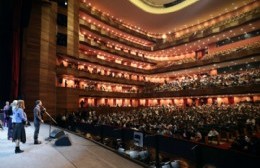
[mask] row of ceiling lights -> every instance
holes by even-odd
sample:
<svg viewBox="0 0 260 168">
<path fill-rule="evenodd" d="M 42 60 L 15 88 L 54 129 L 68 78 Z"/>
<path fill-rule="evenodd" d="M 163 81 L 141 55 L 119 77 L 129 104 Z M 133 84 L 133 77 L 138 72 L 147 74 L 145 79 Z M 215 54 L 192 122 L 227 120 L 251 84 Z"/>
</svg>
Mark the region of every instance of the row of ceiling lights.
<svg viewBox="0 0 260 168">
<path fill-rule="evenodd" d="M 146 77 L 144 75 L 131 73 L 132 74 L 128 74 L 130 73 L 114 70 L 108 69 L 100 67 L 95 65 L 87 64 L 84 63 L 80 64 L 80 62 L 78 62 L 80 67 L 81 66 L 84 65 L 82 66 L 87 66 L 91 68 L 94 68 L 100 71 L 104 70 L 112 73 L 118 73 L 123 75 L 133 75 L 142 77 Z M 64 61 L 68 62 L 68 61 L 66 58 Z"/>
<path fill-rule="evenodd" d="M 184 55 L 189 53 L 193 53 L 197 50 L 203 49 L 207 49 L 208 47 L 208 43 L 212 43 L 213 41 L 217 41 L 225 39 L 229 39 L 236 35 L 238 35 L 234 32 L 233 34 L 233 29 L 226 33 L 228 34 L 222 33 L 224 34 L 216 36 L 214 35 L 210 38 L 208 38 L 204 40 L 199 40 L 190 44 L 184 44 L 185 48 L 181 50 L 180 48 L 176 49 L 175 47 L 172 48 L 167 50 L 163 50 L 156 52 L 152 55 L 149 53 L 143 56 L 150 58 L 150 59 L 164 57 L 168 58 L 173 57 Z M 255 28 L 252 23 L 250 23 L 247 29 L 250 30 L 250 29 L 255 30 Z M 247 28 L 241 28 L 240 31 L 246 35 L 248 33 L 244 30 Z M 117 47 L 122 48 L 120 45 L 111 43 L 109 41 L 106 43 L 111 44 Z M 123 50 L 126 50 L 131 51 L 131 49 L 129 48 L 123 48 Z M 92 37 L 90 33 L 88 37 Z M 87 34 L 85 33 L 83 32 L 83 34 Z M 101 40 L 100 37 L 99 40 Z"/>
<path fill-rule="evenodd" d="M 154 57 L 159 57 L 168 55 L 172 54 L 173 57 L 176 56 L 191 53 L 201 49 L 206 49 L 208 48 L 208 44 L 215 42 L 213 41 L 218 41 L 231 38 L 234 36 L 241 34 L 246 34 L 248 33 L 244 30 L 247 29 L 247 31 L 254 30 L 256 29 L 254 25 L 251 23 L 246 26 L 248 27 L 241 28 L 240 31 L 242 33 L 236 33 L 231 30 L 228 32 L 218 35 L 214 35 L 211 37 L 196 41 L 197 42 L 190 43 L 186 43 L 186 44 L 179 47 L 178 48 L 174 47 L 171 48 L 166 50 L 161 50 L 157 52 L 156 51 Z M 182 47 L 185 46 L 185 48 L 181 49 L 180 48 Z"/>
<path fill-rule="evenodd" d="M 106 26 L 101 26 L 101 24 L 100 23 L 96 23 L 96 21 L 91 20 L 93 19 L 87 19 L 87 21 L 85 16 L 82 16 L 81 18 L 89 23 L 89 24 L 94 25 L 103 30 L 104 31 L 105 31 L 109 34 L 111 34 L 119 38 L 123 38 L 132 43 L 134 43 L 144 46 L 149 47 L 151 46 L 151 42 L 149 42 L 146 40 L 145 40 L 132 36 L 131 35 L 120 32 L 117 30 L 113 30 L 113 28 L 109 28 Z"/>
<path fill-rule="evenodd" d="M 150 53 L 148 54 L 146 53 L 147 56 L 152 59 L 154 57 L 163 57 L 161 56 L 165 57 L 167 55 L 172 54 L 171 56 L 167 56 L 169 57 L 176 56 L 184 54 L 182 53 L 186 54 L 194 52 L 194 49 L 191 48 L 194 48 L 196 45 L 195 51 L 197 50 L 204 49 L 202 48 L 207 49 L 207 46 L 205 46 L 205 42 L 203 42 L 199 44 L 198 42 L 197 46 L 195 41 L 193 44 L 193 47 L 192 45 L 188 46 L 189 45 L 185 44 L 186 48 L 180 53 L 181 52 L 176 52 L 175 48 L 174 47 L 170 49 L 164 50 L 159 51 L 159 54 L 157 55 L 151 55 Z M 254 30 L 256 28 L 250 24 L 248 25 L 252 27 L 250 28 Z M 225 33 L 224 35 L 223 33 L 223 37 L 229 39 L 231 36 L 226 37 Z M 220 39 L 219 35 L 216 39 L 217 40 L 219 41 Z M 116 45 L 114 46 L 121 47 L 123 46 Z M 130 50 L 129 48 L 125 48 L 123 49 Z M 210 40 L 208 37 L 207 41 L 209 42 Z M 233 33 L 234 37 L 236 34 L 237 33 Z M 241 31 L 243 31 L 243 28 L 241 28 Z M 232 32 L 232 30 L 229 31 Z M 83 34 L 85 34 L 84 31 Z M 244 32 L 245 34 L 247 33 L 245 32 Z M 200 41 L 201 40 L 197 41 L 200 42 Z M 179 48 L 178 51 L 180 51 Z M 214 35 L 213 37 L 215 37 Z M 100 38 L 99 40 L 101 40 Z M 91 35 L 90 36 L 91 38 Z"/>
<path fill-rule="evenodd" d="M 147 64 L 138 62 L 132 61 L 134 60 L 129 61 L 122 59 L 124 58 L 119 58 L 115 56 L 109 55 L 102 51 L 99 51 L 88 49 L 87 50 L 82 52 L 82 54 L 88 55 L 89 53 L 93 53 L 97 55 L 97 56 L 104 57 L 106 61 L 107 60 L 114 61 L 116 60 L 121 61 L 121 65 L 122 63 L 123 62 L 132 63 L 137 65 L 138 68 L 144 68 L 150 65 Z"/>
<path fill-rule="evenodd" d="M 130 29 L 137 32 L 142 33 L 149 36 L 154 36 L 154 38 L 162 39 L 167 37 L 166 33 L 150 33 L 146 31 L 141 29 L 141 28 L 134 25 L 131 25 L 126 23 L 121 20 L 123 19 L 116 18 L 108 13 L 102 12 L 102 11 L 97 9 L 90 4 L 92 3 L 89 3 L 87 4 L 86 0 L 83 0 L 83 4 L 84 2 L 89 8 L 90 6 L 91 10 L 96 11 L 96 10 L 101 13 L 102 13 L 102 15 L 106 16 L 115 20 L 121 24 L 121 25 L 125 26 Z M 248 5 L 249 4 L 252 2 L 254 2 L 257 0 L 248 0 L 248 2 L 244 1 L 243 3 L 239 4 L 239 3 L 235 5 L 233 2 L 232 5 L 230 8 L 230 10 L 227 8 L 223 9 L 225 10 L 217 16 L 214 16 L 216 17 L 222 16 L 223 15 L 231 11 L 238 10 L 239 7 Z M 187 28 L 191 29 L 191 27 L 198 26 L 203 23 L 209 22 L 209 20 L 202 21 L 198 20 L 196 25 L 192 24 L 191 26 L 185 25 L 183 25 L 183 27 L 179 29 L 175 29 L 174 31 L 169 31 L 168 34 L 176 34 L 176 32 L 182 31 Z M 211 19 L 214 19 L 214 17 L 213 15 L 212 14 L 210 15 Z M 237 14 L 240 15 L 240 13 Z M 248 10 L 250 10 L 249 8 Z M 228 20 L 228 17 L 227 18 Z"/>
<path fill-rule="evenodd" d="M 81 81 L 88 82 L 87 84 L 98 84 L 110 86 L 125 87 L 137 87 L 134 85 L 135 86 L 130 85 L 120 84 L 105 82 L 102 81 L 102 82 L 88 80 L 80 78 L 76 78 L 72 76 L 69 77 L 65 75 L 65 76 L 62 78 L 66 80 L 70 80 L 72 81 L 77 80 Z"/>
<path fill-rule="evenodd" d="M 116 47 L 114 48 L 119 48 L 124 52 L 126 52 L 130 54 L 133 55 L 132 53 L 135 53 L 134 56 L 145 57 L 145 55 L 148 53 L 142 53 L 144 52 L 137 49 L 130 48 L 127 46 L 123 45 L 120 43 L 121 44 L 111 42 L 109 41 L 105 41 L 107 48 L 109 44 L 110 45 Z M 102 39 L 98 37 L 93 35 L 94 34 L 88 34 L 88 36 L 86 36 L 90 39 L 101 41 L 103 41 Z M 86 35 L 87 33 L 86 34 L 85 30 L 80 34 Z M 130 53 L 129 52 L 130 50 Z"/>
</svg>

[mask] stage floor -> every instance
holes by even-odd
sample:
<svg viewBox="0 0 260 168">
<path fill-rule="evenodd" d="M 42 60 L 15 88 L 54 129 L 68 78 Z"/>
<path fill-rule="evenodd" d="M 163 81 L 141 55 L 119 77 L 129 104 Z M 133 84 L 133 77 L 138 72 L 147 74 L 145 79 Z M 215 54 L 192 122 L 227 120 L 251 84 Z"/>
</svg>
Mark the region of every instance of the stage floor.
<svg viewBox="0 0 260 168">
<path fill-rule="evenodd" d="M 66 132 L 69 136 L 73 146 L 60 147 L 54 146 L 54 140 L 50 142 L 44 140 L 49 134 L 49 126 L 45 124 L 42 124 L 40 130 L 39 139 L 43 143 L 39 145 L 33 145 L 33 137 L 34 127 L 32 123 L 32 126 L 26 127 L 26 133 L 27 141 L 25 144 L 21 144 L 20 147 L 24 152 L 20 154 L 14 154 L 15 147 L 15 143 L 7 139 L 7 129 L 5 126 L 4 130 L 0 130 L 0 167 L 3 168 L 118 168 L 137 168 L 141 166 L 114 153 L 94 143 L 79 136 Z M 52 130 L 54 129 L 52 126 Z"/>
</svg>

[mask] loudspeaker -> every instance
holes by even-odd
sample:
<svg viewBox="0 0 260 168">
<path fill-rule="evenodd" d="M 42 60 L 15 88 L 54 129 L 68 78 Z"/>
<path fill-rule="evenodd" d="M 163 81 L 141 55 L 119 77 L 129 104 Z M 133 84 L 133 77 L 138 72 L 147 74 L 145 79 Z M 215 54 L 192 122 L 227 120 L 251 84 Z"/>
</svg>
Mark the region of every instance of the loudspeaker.
<svg viewBox="0 0 260 168">
<path fill-rule="evenodd" d="M 64 135 L 65 135 L 64 131 L 57 129 L 53 130 L 50 134 L 50 138 L 58 138 Z"/>
<path fill-rule="evenodd" d="M 58 138 L 55 142 L 55 145 L 58 146 L 71 146 L 71 143 L 69 138 L 68 135 L 62 135 L 62 136 Z"/>
</svg>

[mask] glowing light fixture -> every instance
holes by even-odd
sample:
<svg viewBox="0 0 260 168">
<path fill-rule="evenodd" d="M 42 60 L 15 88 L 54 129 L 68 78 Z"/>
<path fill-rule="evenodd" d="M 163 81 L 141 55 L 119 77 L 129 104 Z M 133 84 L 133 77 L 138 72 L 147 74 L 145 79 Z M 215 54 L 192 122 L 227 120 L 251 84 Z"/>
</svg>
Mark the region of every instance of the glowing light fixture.
<svg viewBox="0 0 260 168">
<path fill-rule="evenodd" d="M 164 39 L 168 38 L 167 37 L 166 34 L 163 34 L 162 37 Z"/>
<path fill-rule="evenodd" d="M 128 0 L 132 3 L 144 11 L 149 13 L 156 14 L 163 14 L 175 12 L 184 8 L 190 5 L 191 5 L 196 2 L 200 0 L 187 0 L 180 3 L 171 7 L 165 8 L 159 8 L 150 6 L 147 4 L 141 1 L 133 0 Z"/>
</svg>

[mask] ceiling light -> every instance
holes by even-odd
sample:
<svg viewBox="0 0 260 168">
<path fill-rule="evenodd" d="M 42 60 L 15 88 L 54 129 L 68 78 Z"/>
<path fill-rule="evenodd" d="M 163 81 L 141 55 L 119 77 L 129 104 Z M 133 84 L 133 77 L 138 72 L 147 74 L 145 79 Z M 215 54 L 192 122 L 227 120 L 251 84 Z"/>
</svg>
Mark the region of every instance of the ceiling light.
<svg viewBox="0 0 260 168">
<path fill-rule="evenodd" d="M 175 5 L 171 7 L 166 8 L 162 7 L 158 8 L 159 7 L 154 7 L 143 2 L 142 1 L 130 0 L 131 4 L 132 3 L 138 7 L 146 12 L 156 14 L 163 14 L 168 13 L 175 12 L 184 8 L 198 1 L 199 0 L 193 0 L 185 1 L 181 3 L 180 3 L 177 5 Z"/>
</svg>

